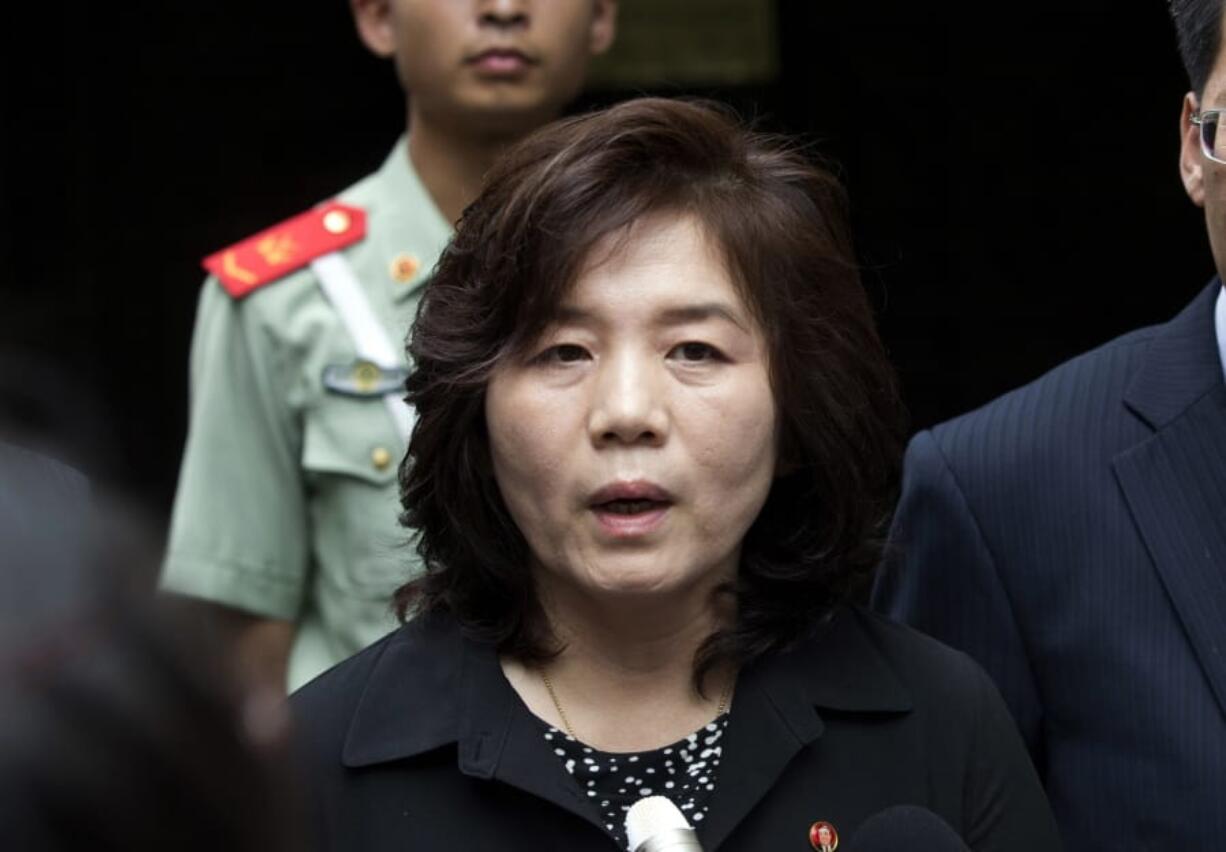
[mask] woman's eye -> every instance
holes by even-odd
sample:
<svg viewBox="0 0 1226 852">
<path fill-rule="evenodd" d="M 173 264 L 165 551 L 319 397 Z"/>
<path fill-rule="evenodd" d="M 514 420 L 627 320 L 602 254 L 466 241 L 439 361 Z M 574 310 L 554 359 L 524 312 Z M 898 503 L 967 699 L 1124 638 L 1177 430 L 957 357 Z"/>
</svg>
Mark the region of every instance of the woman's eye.
<svg viewBox="0 0 1226 852">
<path fill-rule="evenodd" d="M 672 349 L 669 356 L 687 362 L 702 362 L 718 360 L 722 359 L 722 354 L 715 348 L 707 344 L 699 342 L 687 342 L 678 345 Z"/>
<path fill-rule="evenodd" d="M 583 347 L 572 344 L 559 344 L 546 349 L 539 357 L 544 363 L 564 364 L 577 362 L 588 358 L 588 354 Z"/>
</svg>

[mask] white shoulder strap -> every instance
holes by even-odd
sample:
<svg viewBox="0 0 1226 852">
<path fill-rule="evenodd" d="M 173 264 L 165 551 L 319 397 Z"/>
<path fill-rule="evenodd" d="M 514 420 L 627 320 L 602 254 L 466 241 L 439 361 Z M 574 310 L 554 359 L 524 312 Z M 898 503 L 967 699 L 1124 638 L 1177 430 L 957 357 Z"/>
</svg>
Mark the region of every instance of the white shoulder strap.
<svg viewBox="0 0 1226 852">
<path fill-rule="evenodd" d="M 357 356 L 384 369 L 393 370 L 402 368 L 402 360 L 371 306 L 362 287 L 351 266 L 339 252 L 333 252 L 312 261 L 311 266 L 320 283 L 321 288 L 341 319 L 353 342 Z M 416 414 L 403 400 L 403 389 L 398 388 L 384 395 L 384 402 L 398 432 L 407 446 Z"/>
</svg>

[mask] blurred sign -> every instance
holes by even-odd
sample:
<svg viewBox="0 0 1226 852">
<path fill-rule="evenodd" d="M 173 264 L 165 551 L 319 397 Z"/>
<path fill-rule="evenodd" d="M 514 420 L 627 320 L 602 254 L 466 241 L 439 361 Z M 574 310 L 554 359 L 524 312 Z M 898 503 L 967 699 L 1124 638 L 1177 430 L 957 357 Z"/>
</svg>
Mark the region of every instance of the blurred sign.
<svg viewBox="0 0 1226 852">
<path fill-rule="evenodd" d="M 617 40 L 612 50 L 593 65 L 591 83 L 593 88 L 620 89 L 674 84 L 699 86 L 760 84 L 774 80 L 778 70 L 775 0 L 621 0 Z"/>
</svg>

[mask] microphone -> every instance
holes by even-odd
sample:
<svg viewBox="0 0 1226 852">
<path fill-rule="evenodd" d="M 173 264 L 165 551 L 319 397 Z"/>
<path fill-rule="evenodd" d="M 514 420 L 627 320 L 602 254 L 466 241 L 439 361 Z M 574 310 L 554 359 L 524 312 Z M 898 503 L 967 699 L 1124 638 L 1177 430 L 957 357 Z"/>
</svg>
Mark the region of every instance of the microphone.
<svg viewBox="0 0 1226 852">
<path fill-rule="evenodd" d="M 845 852 L 950 852 L 970 852 L 969 848 L 952 828 L 932 812 L 921 807 L 908 805 L 900 805 L 889 808 L 874 815 L 863 823 L 849 841 Z"/>
<path fill-rule="evenodd" d="M 651 796 L 640 799 L 629 808 L 625 820 L 625 826 L 629 848 L 635 852 L 703 852 L 694 831 L 674 803 L 664 796 Z"/>
</svg>

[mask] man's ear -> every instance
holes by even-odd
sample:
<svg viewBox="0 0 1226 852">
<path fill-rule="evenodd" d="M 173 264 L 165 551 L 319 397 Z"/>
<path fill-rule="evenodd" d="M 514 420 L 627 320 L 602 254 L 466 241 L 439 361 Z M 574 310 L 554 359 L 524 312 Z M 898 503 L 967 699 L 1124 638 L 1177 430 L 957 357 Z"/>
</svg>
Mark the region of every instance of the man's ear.
<svg viewBox="0 0 1226 852">
<path fill-rule="evenodd" d="M 1181 178 L 1187 194 L 1194 204 L 1204 207 L 1204 167 L 1205 159 L 1200 142 L 1201 128 L 1192 122 L 1192 118 L 1199 110 L 1198 100 L 1194 92 L 1188 92 L 1184 97 L 1180 120 L 1181 145 L 1179 162 Z"/>
<path fill-rule="evenodd" d="M 357 32 L 363 43 L 372 53 L 381 58 L 389 58 L 395 55 L 396 47 L 395 31 L 392 20 L 391 0 L 349 0 Z"/>
<path fill-rule="evenodd" d="M 618 0 L 595 0 L 592 21 L 589 34 L 589 48 L 591 55 L 596 56 L 604 54 L 611 46 L 615 40 L 618 9 Z"/>
</svg>

